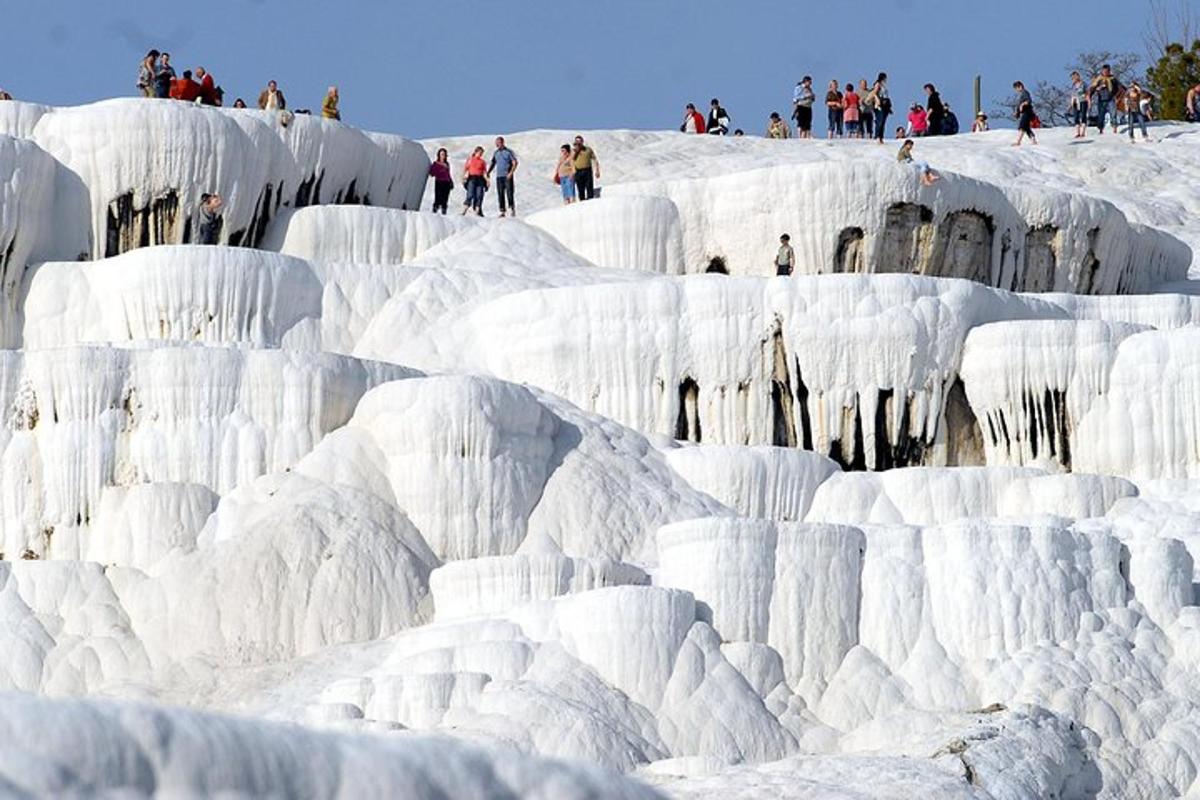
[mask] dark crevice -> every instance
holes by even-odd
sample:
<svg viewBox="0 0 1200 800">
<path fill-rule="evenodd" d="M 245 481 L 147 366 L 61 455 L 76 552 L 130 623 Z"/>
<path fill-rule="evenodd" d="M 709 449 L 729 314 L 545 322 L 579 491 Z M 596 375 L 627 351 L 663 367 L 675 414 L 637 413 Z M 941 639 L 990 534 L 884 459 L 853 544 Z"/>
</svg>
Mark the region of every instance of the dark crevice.
<svg viewBox="0 0 1200 800">
<path fill-rule="evenodd" d="M 675 439 L 701 443 L 701 427 L 699 415 L 699 386 L 691 377 L 687 377 L 679 384 L 679 410 L 677 418 Z"/>
<path fill-rule="evenodd" d="M 772 338 L 772 373 L 771 388 L 772 410 L 772 445 L 784 447 L 795 447 L 797 443 L 793 398 L 788 367 L 788 359 L 781 332 L 777 326 Z"/>
<path fill-rule="evenodd" d="M 711 273 L 727 275 L 729 274 L 725 259 L 720 256 L 714 256 L 709 261 L 705 271 L 707 273 Z"/>
</svg>

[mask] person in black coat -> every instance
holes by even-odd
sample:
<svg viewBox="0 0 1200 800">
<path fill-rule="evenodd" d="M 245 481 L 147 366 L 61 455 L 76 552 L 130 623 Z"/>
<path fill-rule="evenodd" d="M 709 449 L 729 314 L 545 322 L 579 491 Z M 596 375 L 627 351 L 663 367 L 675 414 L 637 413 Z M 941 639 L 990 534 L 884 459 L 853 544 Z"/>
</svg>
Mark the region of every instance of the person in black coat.
<svg viewBox="0 0 1200 800">
<path fill-rule="evenodd" d="M 942 133 L 947 136 L 956 135 L 960 132 L 960 124 L 958 118 L 951 109 L 950 104 L 944 104 L 945 116 Z"/>
<path fill-rule="evenodd" d="M 927 136 L 938 136 L 944 134 L 945 114 L 945 108 L 937 91 L 933 84 L 927 83 L 924 88 L 928 97 L 926 105 L 928 119 Z"/>
<path fill-rule="evenodd" d="M 720 104 L 718 99 L 712 98 L 710 105 L 710 112 L 708 116 L 706 131 L 710 134 L 717 135 L 727 135 L 730 122 L 728 114 Z"/>
</svg>

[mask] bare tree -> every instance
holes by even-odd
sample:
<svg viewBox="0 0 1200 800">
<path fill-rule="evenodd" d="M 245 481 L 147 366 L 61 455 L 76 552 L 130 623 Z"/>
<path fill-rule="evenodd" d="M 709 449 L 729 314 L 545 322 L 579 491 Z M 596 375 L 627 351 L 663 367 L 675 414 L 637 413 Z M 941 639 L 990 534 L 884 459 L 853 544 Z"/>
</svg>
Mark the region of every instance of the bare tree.
<svg viewBox="0 0 1200 800">
<path fill-rule="evenodd" d="M 1045 127 L 1069 124 L 1068 108 L 1072 92 L 1069 76 L 1071 72 L 1078 71 L 1086 83 L 1099 74 L 1103 65 L 1107 64 L 1122 85 L 1126 85 L 1135 80 L 1141 81 L 1140 71 L 1141 57 L 1134 53 L 1103 51 L 1080 52 L 1064 69 L 1061 79 L 1052 81 L 1039 80 L 1029 88 L 1035 110 Z M 993 102 L 993 118 L 1012 118 L 1016 107 L 1016 94 L 1011 94 Z"/>
<path fill-rule="evenodd" d="M 1148 0 L 1149 7 L 1143 37 L 1149 63 L 1156 63 L 1162 56 L 1170 44 L 1177 43 L 1187 46 L 1200 35 L 1200 18 L 1193 0 Z"/>
</svg>

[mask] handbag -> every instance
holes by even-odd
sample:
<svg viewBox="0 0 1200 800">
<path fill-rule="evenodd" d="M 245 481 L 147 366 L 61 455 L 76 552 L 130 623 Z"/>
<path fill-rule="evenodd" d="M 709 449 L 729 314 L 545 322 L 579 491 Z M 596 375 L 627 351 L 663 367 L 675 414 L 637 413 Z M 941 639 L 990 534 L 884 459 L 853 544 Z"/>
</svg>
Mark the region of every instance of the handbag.
<svg viewBox="0 0 1200 800">
<path fill-rule="evenodd" d="M 561 183 L 561 176 L 556 172 L 553 179 L 555 184 L 558 185 L 562 184 Z"/>
</svg>

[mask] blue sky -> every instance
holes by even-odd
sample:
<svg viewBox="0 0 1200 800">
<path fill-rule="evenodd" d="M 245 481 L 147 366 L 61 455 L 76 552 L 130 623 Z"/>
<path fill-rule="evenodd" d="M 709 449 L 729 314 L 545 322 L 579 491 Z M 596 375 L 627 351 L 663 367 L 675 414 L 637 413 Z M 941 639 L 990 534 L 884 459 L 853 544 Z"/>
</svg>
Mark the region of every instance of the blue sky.
<svg viewBox="0 0 1200 800">
<path fill-rule="evenodd" d="M 1146 0 L 1002 0 L 888 0 L 821 3 L 798 0 L 605 0 L 589 3 L 368 0 L 202 0 L 193 3 L 129 0 L 4 0 L 5 47 L 0 50 L 0 85 L 20 98 L 66 105 L 133 93 L 138 59 L 152 46 L 171 51 L 177 70 L 204 64 L 226 90 L 228 104 L 239 95 L 251 103 L 268 78 L 276 78 L 292 106 L 317 108 L 328 83 L 340 85 L 344 119 L 361 127 L 421 137 L 538 128 L 668 128 L 676 126 L 689 99 L 704 108 L 713 95 L 722 99 L 737 126 L 759 134 L 771 110 L 787 113 L 794 81 L 808 72 L 821 88 L 833 76 L 843 82 L 889 71 L 896 105 L 922 99 L 921 84 L 934 81 L 965 120 L 970 115 L 972 75 L 983 73 L 985 108 L 1016 78 L 1056 77 L 1079 49 L 1141 50 Z"/>
</svg>

